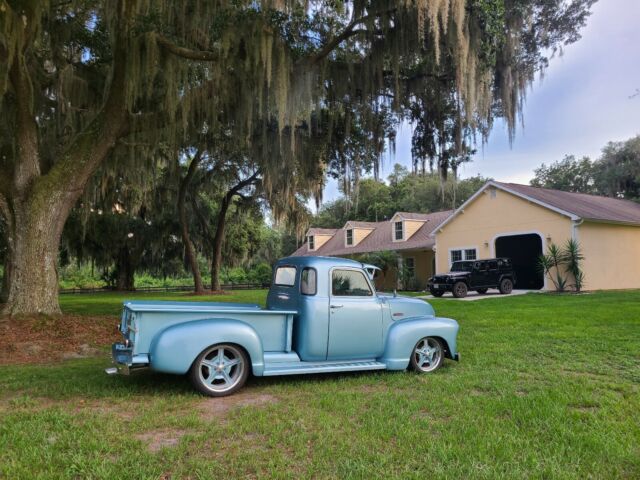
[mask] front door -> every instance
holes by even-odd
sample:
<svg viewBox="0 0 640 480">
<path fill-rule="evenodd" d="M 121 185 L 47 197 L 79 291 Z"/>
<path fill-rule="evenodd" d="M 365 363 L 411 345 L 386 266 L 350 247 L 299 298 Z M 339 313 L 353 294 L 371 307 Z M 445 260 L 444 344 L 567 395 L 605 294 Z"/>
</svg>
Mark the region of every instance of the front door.
<svg viewBox="0 0 640 480">
<path fill-rule="evenodd" d="M 329 338 L 327 359 L 332 360 L 355 359 L 372 359 L 380 356 L 383 351 L 382 326 L 382 304 L 362 270 L 354 268 L 336 268 L 331 271 L 331 292 L 329 306 Z"/>
</svg>

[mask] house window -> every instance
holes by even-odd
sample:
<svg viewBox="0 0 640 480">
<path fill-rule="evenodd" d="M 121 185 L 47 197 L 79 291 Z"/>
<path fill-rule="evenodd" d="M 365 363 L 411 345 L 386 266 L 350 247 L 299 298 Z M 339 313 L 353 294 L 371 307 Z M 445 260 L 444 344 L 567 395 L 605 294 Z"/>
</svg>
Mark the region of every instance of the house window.
<svg viewBox="0 0 640 480">
<path fill-rule="evenodd" d="M 398 221 L 394 223 L 394 240 L 402 240 L 403 238 L 403 223 L 402 221 Z"/>
<path fill-rule="evenodd" d="M 413 257 L 409 257 L 404 259 L 404 266 L 406 273 L 409 278 L 415 278 L 415 260 Z"/>
<path fill-rule="evenodd" d="M 450 251 L 450 262 L 452 263 L 457 261 L 466 260 L 477 260 L 477 250 L 474 248 L 471 249 L 458 249 Z"/>
<path fill-rule="evenodd" d="M 347 231 L 346 229 L 346 245 L 351 246 L 353 245 L 353 231 L 352 229 L 348 229 Z"/>
<path fill-rule="evenodd" d="M 315 245 L 314 236 L 309 236 L 308 239 L 308 247 L 311 251 L 315 250 Z"/>
</svg>

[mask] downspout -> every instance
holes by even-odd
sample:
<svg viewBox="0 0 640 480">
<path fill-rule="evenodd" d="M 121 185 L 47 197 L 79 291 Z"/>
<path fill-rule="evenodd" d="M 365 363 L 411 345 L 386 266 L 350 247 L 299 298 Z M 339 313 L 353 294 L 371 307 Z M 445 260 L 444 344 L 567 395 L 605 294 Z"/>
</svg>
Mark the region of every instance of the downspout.
<svg viewBox="0 0 640 480">
<path fill-rule="evenodd" d="M 582 218 L 578 220 L 574 220 L 572 223 L 572 240 L 577 241 L 578 241 L 578 227 L 585 221 Z"/>
</svg>

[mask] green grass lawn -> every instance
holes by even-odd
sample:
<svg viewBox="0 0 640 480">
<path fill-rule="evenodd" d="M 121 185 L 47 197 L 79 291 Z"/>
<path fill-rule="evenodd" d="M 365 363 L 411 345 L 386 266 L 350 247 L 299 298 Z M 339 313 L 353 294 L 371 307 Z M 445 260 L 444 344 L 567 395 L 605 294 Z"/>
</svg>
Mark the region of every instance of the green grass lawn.
<svg viewBox="0 0 640 480">
<path fill-rule="evenodd" d="M 102 358 L 69 361 L 45 366 L 0 366 L 0 478 L 215 478 L 254 477 L 302 478 L 640 478 L 640 291 L 561 296 L 541 294 L 467 302 L 440 300 L 432 302 L 439 315 L 455 318 L 462 324 L 459 339 L 462 362 L 447 362 L 442 370 L 430 375 L 385 372 L 250 379 L 242 394 L 224 399 L 206 399 L 195 394 L 185 378 L 147 373 L 128 377 L 106 377 L 101 369 L 108 365 L 107 354 Z M 62 296 L 65 312 L 117 314 L 122 297 L 116 294 Z M 266 291 L 242 292 L 213 299 L 263 303 Z M 134 295 L 138 298 L 181 298 L 185 296 Z"/>
</svg>

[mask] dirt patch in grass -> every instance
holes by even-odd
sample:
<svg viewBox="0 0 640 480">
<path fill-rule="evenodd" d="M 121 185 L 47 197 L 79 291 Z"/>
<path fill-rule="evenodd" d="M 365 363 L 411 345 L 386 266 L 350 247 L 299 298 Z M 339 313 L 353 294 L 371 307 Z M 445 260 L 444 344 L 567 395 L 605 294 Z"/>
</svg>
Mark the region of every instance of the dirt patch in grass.
<svg viewBox="0 0 640 480">
<path fill-rule="evenodd" d="M 226 397 L 214 398 L 208 398 L 200 402 L 197 408 L 202 418 L 206 420 L 223 420 L 228 412 L 235 407 L 243 407 L 247 406 L 258 407 L 280 402 L 278 398 L 269 394 L 247 393 L 243 392 Z"/>
<path fill-rule="evenodd" d="M 30 364 L 49 363 L 66 359 L 91 357 L 103 353 L 105 348 L 121 338 L 116 327 L 118 320 L 116 316 L 86 316 L 72 315 L 50 316 L 20 316 L 16 317 L 0 316 L 0 365 L 17 364 Z"/>
<path fill-rule="evenodd" d="M 135 437 L 147 445 L 147 450 L 150 452 L 155 453 L 166 447 L 173 447 L 177 446 L 180 440 L 189 431 L 180 429 L 161 429 L 157 430 L 151 431 L 136 435 Z"/>
</svg>

